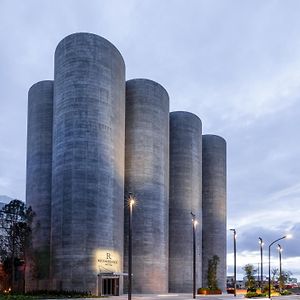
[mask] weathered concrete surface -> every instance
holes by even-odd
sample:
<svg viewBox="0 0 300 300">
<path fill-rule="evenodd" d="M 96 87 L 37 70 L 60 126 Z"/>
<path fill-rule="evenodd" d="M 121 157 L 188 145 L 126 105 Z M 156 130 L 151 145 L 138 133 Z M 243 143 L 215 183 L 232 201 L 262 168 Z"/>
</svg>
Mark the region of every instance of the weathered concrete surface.
<svg viewBox="0 0 300 300">
<path fill-rule="evenodd" d="M 145 79 L 133 79 L 126 82 L 126 135 L 125 158 L 125 195 L 131 192 L 137 197 L 136 205 L 133 209 L 133 293 L 162 293 L 168 291 L 168 221 L 169 203 L 168 199 L 169 183 L 169 97 L 165 89 L 156 82 Z M 128 244 L 126 238 L 128 234 L 128 209 L 125 209 L 125 264 L 124 269 L 127 273 L 127 250 Z"/>
<path fill-rule="evenodd" d="M 53 103 L 53 81 L 47 80 L 38 82 L 31 87 L 28 94 L 27 155 L 26 192 L 26 205 L 31 206 L 35 214 L 33 222 L 32 249 L 27 263 L 26 274 L 26 290 L 43 289 L 47 288 L 49 276 L 49 269 L 51 218 L 51 191 L 52 169 L 52 147 Z M 39 274 L 34 274 L 35 267 L 39 269 Z"/>
<path fill-rule="evenodd" d="M 97 273 L 104 268 L 98 261 L 100 255 L 108 251 L 115 259 L 114 270 L 122 271 L 123 259 L 124 175 L 125 101 L 125 67 L 123 59 L 119 52 L 110 42 L 99 36 L 88 33 L 77 33 L 66 37 L 58 44 L 55 55 L 53 147 L 52 216 L 52 263 L 53 289 L 91 291 L 94 295 L 97 291 Z M 108 272 L 111 267 L 107 266 Z"/>
<path fill-rule="evenodd" d="M 202 252 L 203 260 L 203 286 L 207 287 L 207 278 L 208 260 L 212 258 L 214 255 L 218 255 L 220 259 L 217 272 L 218 284 L 222 290 L 226 290 L 226 143 L 224 139 L 215 135 L 203 135 L 203 189 L 202 199 L 203 211 L 203 248 Z"/>
<path fill-rule="evenodd" d="M 169 291 L 183 293 L 191 292 L 193 285 L 193 249 L 192 220 L 191 211 L 195 214 L 198 222 L 196 229 L 196 287 L 200 288 L 202 279 L 201 275 L 202 269 L 202 170 L 202 127 L 201 120 L 195 115 L 188 112 L 178 111 L 170 113 L 170 198 L 169 221 Z"/>
</svg>

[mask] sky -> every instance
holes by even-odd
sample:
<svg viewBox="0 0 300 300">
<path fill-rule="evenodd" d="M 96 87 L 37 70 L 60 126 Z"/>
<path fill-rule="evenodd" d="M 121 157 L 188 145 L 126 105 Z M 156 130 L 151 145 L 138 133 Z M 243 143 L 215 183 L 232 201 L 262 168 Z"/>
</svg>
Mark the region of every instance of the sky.
<svg viewBox="0 0 300 300">
<path fill-rule="evenodd" d="M 264 255 L 264 270 L 267 271 L 267 248 L 272 241 L 289 233 L 293 234 L 293 239 L 280 241 L 283 248 L 283 269 L 291 271 L 300 282 L 300 142 L 299 134 L 300 112 L 300 1 L 296 0 L 147 0 L 50 0 L 0 0 L 0 194 L 25 200 L 27 93 L 31 85 L 40 80 L 53 79 L 53 57 L 56 45 L 65 36 L 75 32 L 90 32 L 103 36 L 114 44 L 121 52 L 126 63 L 126 79 L 141 77 L 152 79 L 162 84 L 169 93 L 171 110 L 186 110 L 197 114 L 202 120 L 204 133 L 219 134 L 227 140 L 228 178 L 228 228 L 237 228 L 237 250 L 238 278 L 243 276 L 242 268 L 246 263 L 258 264 L 260 260 L 258 240 L 259 235 L 265 240 Z M 232 235 L 228 229 L 228 274 L 233 272 Z M 271 267 L 278 267 L 278 255 L 275 245 L 272 249 Z"/>
</svg>

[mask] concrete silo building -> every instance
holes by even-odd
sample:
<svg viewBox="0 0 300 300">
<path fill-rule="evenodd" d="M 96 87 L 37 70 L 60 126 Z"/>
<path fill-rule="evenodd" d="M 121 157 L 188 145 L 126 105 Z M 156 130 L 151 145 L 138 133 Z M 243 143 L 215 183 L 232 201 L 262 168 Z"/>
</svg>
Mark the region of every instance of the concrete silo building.
<svg viewBox="0 0 300 300">
<path fill-rule="evenodd" d="M 125 65 L 122 57 L 118 50 L 109 42 L 103 38 L 93 34 L 85 33 L 79 33 L 68 36 L 60 42 L 55 51 L 54 95 L 53 124 L 52 209 L 52 229 L 51 244 L 53 288 L 67 290 L 82 290 L 91 291 L 94 295 L 100 287 L 103 281 L 97 282 L 97 275 L 102 273 L 121 272 L 123 263 L 123 215 L 124 161 L 125 114 Z M 112 278 L 109 285 L 118 286 L 122 283 Z"/>
<path fill-rule="evenodd" d="M 31 205 L 36 215 L 33 222 L 33 245 L 26 269 L 26 290 L 73 290 L 89 292 L 95 295 L 117 295 L 123 292 L 123 278 L 127 274 L 128 244 L 128 214 L 127 199 L 130 192 L 136 197 L 136 204 L 133 209 L 133 293 L 148 293 L 189 292 L 192 286 L 192 232 L 191 211 L 195 214 L 199 223 L 197 227 L 197 287 L 201 286 L 202 279 L 207 271 L 207 262 L 213 252 L 221 258 L 219 271 L 220 287 L 225 288 L 226 270 L 226 147 L 224 139 L 214 136 L 204 136 L 202 148 L 202 125 L 200 119 L 190 112 L 171 112 L 169 124 L 169 97 L 167 92 L 159 83 L 146 79 L 133 79 L 125 82 L 125 63 L 119 51 L 106 39 L 91 33 L 76 33 L 68 36 L 59 43 L 55 52 L 54 81 L 41 81 L 31 87 L 28 97 L 28 124 L 26 202 Z M 202 235 L 202 212 L 203 216 L 203 240 Z"/>
<path fill-rule="evenodd" d="M 192 219 L 191 212 L 195 215 L 198 222 L 196 229 L 196 264 L 197 268 L 196 277 L 196 286 L 200 288 L 202 279 L 201 274 L 202 270 L 201 266 L 202 240 L 202 127 L 201 120 L 195 115 L 191 113 L 182 111 L 178 111 L 170 113 L 170 184 L 169 219 L 169 291 L 180 293 L 189 293 L 192 289 L 193 284 L 192 280 L 193 272 L 193 248 Z"/>
<path fill-rule="evenodd" d="M 203 167 L 203 186 L 202 195 L 203 217 L 203 248 L 202 252 L 203 268 L 202 270 L 203 286 L 207 286 L 207 274 L 209 261 L 214 255 L 218 256 L 220 260 L 218 264 L 217 273 L 218 287 L 223 290 L 226 290 L 226 141 L 221 137 L 214 135 L 203 135 L 203 159 L 202 163 Z"/>
<path fill-rule="evenodd" d="M 168 292 L 168 231 L 169 189 L 169 96 L 165 89 L 159 84 L 153 81 L 145 79 L 133 79 L 126 82 L 126 132 L 125 155 L 125 198 L 130 191 L 135 195 L 137 202 L 133 214 L 133 281 L 133 293 L 163 293 Z M 128 210 L 125 208 L 125 238 L 128 230 L 127 226 Z M 127 263 L 127 242 L 125 244 L 125 263 Z M 127 270 L 127 264 L 124 269 Z"/>
<path fill-rule="evenodd" d="M 26 273 L 27 280 L 25 282 L 27 290 L 47 289 L 49 283 L 50 259 L 50 243 L 51 221 L 51 192 L 52 170 L 52 147 L 53 93 L 53 81 L 48 80 L 38 82 L 31 87 L 28 94 L 28 116 L 27 155 L 27 176 L 26 193 L 27 205 L 31 206 L 36 215 L 33 221 L 32 236 L 32 246 L 30 255 L 28 255 Z M 39 270 L 35 273 L 33 269 Z"/>
</svg>

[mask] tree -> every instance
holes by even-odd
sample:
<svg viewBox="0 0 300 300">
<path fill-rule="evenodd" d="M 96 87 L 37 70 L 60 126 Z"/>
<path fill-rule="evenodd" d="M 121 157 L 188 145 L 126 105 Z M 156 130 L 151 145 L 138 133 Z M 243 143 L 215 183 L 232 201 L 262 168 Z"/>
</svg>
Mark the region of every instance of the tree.
<svg viewBox="0 0 300 300">
<path fill-rule="evenodd" d="M 272 272 L 272 280 L 275 286 L 275 283 L 277 280 L 279 289 L 281 292 L 285 287 L 286 284 L 289 283 L 291 278 L 292 272 L 288 271 L 284 271 L 283 269 L 280 275 L 279 272 L 278 268 L 273 268 L 271 272 Z"/>
<path fill-rule="evenodd" d="M 212 257 L 213 258 L 208 260 L 208 269 L 207 276 L 208 288 L 211 290 L 219 290 L 217 280 L 217 267 L 220 260 L 218 256 L 216 255 L 215 255 Z"/>
<path fill-rule="evenodd" d="M 246 283 L 247 291 L 256 291 L 256 286 L 255 275 L 257 271 L 253 265 L 252 264 L 248 264 L 244 266 L 243 269 L 245 271 Z"/>
<path fill-rule="evenodd" d="M 0 212 L 0 259 L 3 264 L 5 270 L 10 276 L 10 285 L 13 291 L 15 280 L 15 273 L 16 267 L 25 262 L 25 256 L 27 247 L 30 242 L 31 236 L 31 230 L 30 228 L 33 216 L 33 213 L 31 209 L 26 207 L 25 203 L 19 200 L 15 199 L 8 204 L 4 206 Z"/>
<path fill-rule="evenodd" d="M 285 284 L 290 283 L 294 280 L 292 279 L 296 280 L 295 279 L 291 277 L 294 274 L 290 271 L 288 271 L 282 270 L 282 279 L 284 283 Z"/>
</svg>

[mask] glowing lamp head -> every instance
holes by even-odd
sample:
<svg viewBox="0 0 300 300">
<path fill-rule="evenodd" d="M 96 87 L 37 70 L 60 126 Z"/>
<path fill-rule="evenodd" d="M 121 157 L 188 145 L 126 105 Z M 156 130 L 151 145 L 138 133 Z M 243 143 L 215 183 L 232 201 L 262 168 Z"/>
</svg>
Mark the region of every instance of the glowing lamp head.
<svg viewBox="0 0 300 300">
<path fill-rule="evenodd" d="M 128 201 L 128 205 L 129 207 L 133 207 L 134 206 L 136 202 L 135 197 L 131 194 L 133 193 L 129 193 Z"/>
<path fill-rule="evenodd" d="M 293 237 L 292 234 L 287 234 L 286 237 L 287 239 L 291 239 Z"/>
</svg>

